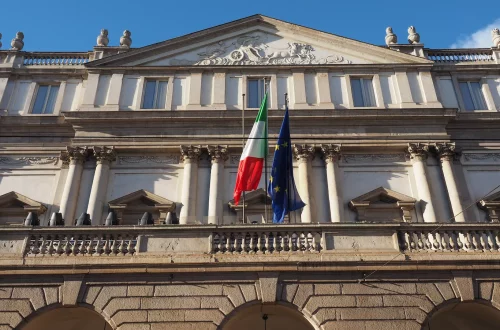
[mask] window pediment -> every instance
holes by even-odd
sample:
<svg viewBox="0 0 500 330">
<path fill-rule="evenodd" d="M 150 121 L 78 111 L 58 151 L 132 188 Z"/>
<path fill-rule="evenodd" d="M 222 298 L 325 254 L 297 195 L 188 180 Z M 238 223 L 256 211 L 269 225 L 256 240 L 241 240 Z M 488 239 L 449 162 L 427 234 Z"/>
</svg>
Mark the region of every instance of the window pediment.
<svg viewBox="0 0 500 330">
<path fill-rule="evenodd" d="M 479 201 L 478 204 L 479 208 L 483 210 L 487 213 L 488 220 L 492 222 L 500 222 L 500 192 L 499 192 L 492 194 Z"/>
<path fill-rule="evenodd" d="M 14 191 L 13 191 L 0 196 L 0 215 L 4 216 L 13 215 L 17 216 L 21 215 L 26 216 L 29 212 L 33 212 L 38 215 L 42 214 L 47 210 L 46 206 L 39 202 L 31 199 L 25 196 Z"/>
<path fill-rule="evenodd" d="M 237 217 L 238 221 L 248 222 L 256 222 L 261 223 L 265 221 L 264 217 L 266 205 L 266 201 L 269 207 L 268 214 L 272 216 L 272 212 L 270 208 L 272 201 L 270 197 L 264 189 L 260 188 L 250 192 L 246 192 L 245 197 L 245 202 L 242 198 L 238 206 L 234 205 L 234 200 L 230 200 L 228 203 L 229 208 L 233 211 L 237 213 Z M 243 221 L 243 203 L 245 203 L 245 215 L 248 221 Z"/>
</svg>

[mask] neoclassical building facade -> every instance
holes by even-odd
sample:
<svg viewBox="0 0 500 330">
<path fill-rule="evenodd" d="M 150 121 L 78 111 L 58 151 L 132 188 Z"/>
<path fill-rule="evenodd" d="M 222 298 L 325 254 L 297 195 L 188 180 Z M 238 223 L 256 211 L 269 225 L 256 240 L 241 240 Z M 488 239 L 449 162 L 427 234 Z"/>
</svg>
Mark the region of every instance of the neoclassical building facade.
<svg viewBox="0 0 500 330">
<path fill-rule="evenodd" d="M 122 330 L 219 329 L 495 329 L 500 321 L 500 32 L 493 29 L 491 49 L 428 49 L 414 27 L 409 28 L 406 42 L 388 27 L 384 46 L 369 44 L 260 15 L 256 15 L 140 48 L 132 48 L 131 32 L 125 31 L 115 47 L 107 30 L 102 30 L 93 49 L 85 53 L 25 52 L 22 32 L 0 50 L 0 329 L 118 329 Z M 273 224 L 263 177 L 260 189 L 246 193 L 243 205 L 234 205 L 233 192 L 242 147 L 255 119 L 264 92 L 269 94 L 269 167 L 287 101 L 289 106 L 294 156 L 294 175 L 305 208 L 291 213 L 283 224 Z"/>
</svg>

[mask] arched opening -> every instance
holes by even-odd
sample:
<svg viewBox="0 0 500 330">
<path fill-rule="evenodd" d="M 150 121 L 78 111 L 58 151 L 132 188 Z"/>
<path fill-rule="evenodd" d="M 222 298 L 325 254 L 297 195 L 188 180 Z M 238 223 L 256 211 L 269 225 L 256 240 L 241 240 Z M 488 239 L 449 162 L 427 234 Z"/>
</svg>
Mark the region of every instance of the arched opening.
<svg viewBox="0 0 500 330">
<path fill-rule="evenodd" d="M 313 330 L 315 329 L 307 319 L 299 312 L 291 307 L 278 304 L 279 305 L 272 305 L 254 304 L 236 310 L 231 314 L 228 317 L 227 321 L 223 323 L 222 328 L 224 330 L 278 330 L 282 329 L 293 330 Z"/>
<path fill-rule="evenodd" d="M 494 330 L 499 328 L 500 322 L 500 311 L 488 305 L 476 302 L 454 302 L 446 305 L 440 308 L 428 318 L 422 329 L 427 330 L 447 329 L 454 330 L 473 330 L 477 329 L 486 330 Z"/>
<path fill-rule="evenodd" d="M 112 328 L 103 317 L 96 312 L 90 309 L 82 307 L 59 307 L 35 316 L 19 328 L 23 330 L 112 330 Z"/>
</svg>

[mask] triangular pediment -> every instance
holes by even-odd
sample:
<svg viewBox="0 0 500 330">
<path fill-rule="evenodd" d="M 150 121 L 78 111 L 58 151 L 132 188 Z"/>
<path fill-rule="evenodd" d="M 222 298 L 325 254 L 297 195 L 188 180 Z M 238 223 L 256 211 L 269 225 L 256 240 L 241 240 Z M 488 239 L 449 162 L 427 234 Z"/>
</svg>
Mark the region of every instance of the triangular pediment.
<svg viewBox="0 0 500 330">
<path fill-rule="evenodd" d="M 34 212 L 38 214 L 43 214 L 47 209 L 43 204 L 14 191 L 7 193 L 0 196 L 0 213 L 5 214 L 12 214 L 16 213 L 23 214 L 27 212 Z"/>
<path fill-rule="evenodd" d="M 432 62 L 426 59 L 402 53 L 382 47 L 297 25 L 261 15 L 252 16 L 180 37 L 87 63 L 87 67 L 153 66 L 205 66 L 292 65 L 365 64 L 401 63 L 418 63 L 423 64 Z"/>
<path fill-rule="evenodd" d="M 266 201 L 270 206 L 272 201 L 270 197 L 264 189 L 260 188 L 259 189 L 245 193 L 245 203 L 246 207 L 257 206 L 262 206 L 266 204 Z M 231 209 L 235 209 L 241 207 L 243 207 L 243 198 L 241 198 L 238 206 L 234 206 L 234 199 L 230 200 L 228 204 Z"/>
<path fill-rule="evenodd" d="M 140 209 L 145 208 L 165 209 L 172 212 L 175 208 L 175 204 L 174 202 L 162 197 L 145 190 L 141 189 L 141 190 L 136 191 L 108 202 L 110 209 L 132 209 L 136 208 Z"/>
<path fill-rule="evenodd" d="M 383 187 L 380 187 L 369 192 L 355 198 L 351 200 L 351 204 L 381 204 L 383 203 L 388 204 L 392 204 L 400 202 L 407 203 L 415 203 L 417 200 L 411 197 L 394 191 Z"/>
</svg>

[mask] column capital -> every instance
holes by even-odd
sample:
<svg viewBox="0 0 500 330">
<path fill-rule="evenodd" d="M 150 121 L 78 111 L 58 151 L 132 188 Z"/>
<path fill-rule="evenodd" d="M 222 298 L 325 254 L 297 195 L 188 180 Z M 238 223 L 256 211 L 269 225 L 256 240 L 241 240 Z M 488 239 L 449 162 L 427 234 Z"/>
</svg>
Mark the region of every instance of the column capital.
<svg viewBox="0 0 500 330">
<path fill-rule="evenodd" d="M 460 153 L 456 149 L 455 143 L 436 143 L 434 146 L 437 155 L 441 161 L 451 161 L 455 159 L 455 157 Z"/>
<path fill-rule="evenodd" d="M 334 162 L 339 160 L 341 151 L 341 146 L 339 143 L 338 145 L 334 144 L 322 144 L 321 146 L 320 144 L 320 149 L 323 155 L 326 164 L 327 164 L 331 162 L 334 163 Z"/>
<path fill-rule="evenodd" d="M 182 145 L 180 146 L 181 158 L 184 162 L 185 163 L 189 163 L 198 162 L 201 152 L 201 148 L 200 146 L 186 145 Z"/>
<path fill-rule="evenodd" d="M 94 155 L 98 164 L 109 163 L 116 160 L 116 152 L 114 148 L 115 147 L 104 147 L 96 146 L 92 148 Z"/>
<path fill-rule="evenodd" d="M 68 146 L 66 151 L 61 152 L 60 158 L 62 161 L 64 165 L 75 164 L 82 164 L 86 159 L 88 155 L 88 148 L 86 147 L 72 147 Z"/>
<path fill-rule="evenodd" d="M 407 150 L 411 158 L 411 159 L 423 161 L 427 159 L 429 150 L 429 145 L 425 143 L 419 143 L 408 143 L 408 148 Z"/>
<path fill-rule="evenodd" d="M 306 162 L 311 160 L 314 159 L 315 148 L 311 145 L 299 144 L 295 144 L 293 147 L 293 151 L 296 158 L 299 162 Z"/>
<path fill-rule="evenodd" d="M 211 146 L 206 146 L 209 155 L 211 159 L 212 163 L 223 163 L 228 159 L 228 155 L 227 146 L 225 145 L 215 145 Z"/>
</svg>

